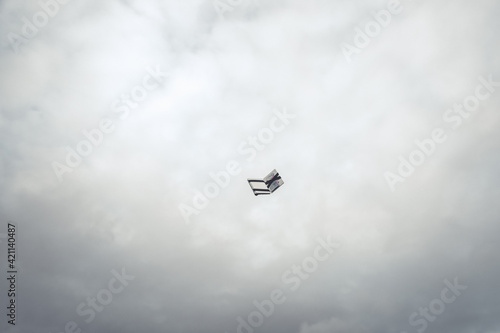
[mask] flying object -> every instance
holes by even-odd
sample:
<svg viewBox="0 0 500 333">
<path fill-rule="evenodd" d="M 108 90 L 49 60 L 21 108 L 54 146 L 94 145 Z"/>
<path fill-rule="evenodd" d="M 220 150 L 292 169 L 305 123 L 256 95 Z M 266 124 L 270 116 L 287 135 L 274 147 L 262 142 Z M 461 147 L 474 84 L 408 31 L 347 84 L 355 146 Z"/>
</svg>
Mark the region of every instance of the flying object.
<svg viewBox="0 0 500 333">
<path fill-rule="evenodd" d="M 269 195 L 284 184 L 284 182 L 278 172 L 274 168 L 274 170 L 270 172 L 267 176 L 262 179 L 247 179 L 248 182 L 255 196 L 262 195 Z"/>
</svg>

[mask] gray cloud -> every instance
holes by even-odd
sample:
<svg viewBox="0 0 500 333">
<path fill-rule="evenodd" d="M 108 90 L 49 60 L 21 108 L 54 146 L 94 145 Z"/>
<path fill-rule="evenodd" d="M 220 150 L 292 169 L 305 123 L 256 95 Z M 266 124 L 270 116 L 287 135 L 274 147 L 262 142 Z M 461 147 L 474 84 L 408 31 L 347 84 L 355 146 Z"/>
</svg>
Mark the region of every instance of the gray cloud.
<svg viewBox="0 0 500 333">
<path fill-rule="evenodd" d="M 254 331 L 310 333 L 337 332 L 417 332 L 421 326 L 410 325 L 409 317 L 440 296 L 446 281 L 456 278 L 468 288 L 424 329 L 428 332 L 494 332 L 499 330 L 498 271 L 495 264 L 500 250 L 498 219 L 499 176 L 498 140 L 500 90 L 493 93 L 455 130 L 442 115 L 474 92 L 480 76 L 500 80 L 497 40 L 499 5 L 494 1 L 440 3 L 401 1 L 404 9 L 349 63 L 342 52 L 341 43 L 353 43 L 357 26 L 362 30 L 374 12 L 387 8 L 387 1 L 244 1 L 220 18 L 211 1 L 69 1 L 14 53 L 8 39 L 9 33 L 22 34 L 24 21 L 42 10 L 37 1 L 19 3 L 9 0 L 0 3 L 2 40 L 0 52 L 0 232 L 6 232 L 7 221 L 15 221 L 18 229 L 18 309 L 16 326 L 8 325 L 5 314 L 0 325 L 5 332 L 63 332 L 67 323 L 74 321 L 83 332 L 237 332 L 239 316 L 245 320 L 277 288 L 287 297 Z M 414 141 L 430 138 L 433 128 L 442 128 L 448 138 L 392 193 L 383 174 L 397 171 L 400 155 L 407 158 L 417 147 Z M 327 235 L 342 240 L 342 246 L 294 291 L 282 275 L 294 265 L 299 265 L 316 249 L 316 239 Z M 238 161 L 242 170 L 186 225 L 178 208 L 181 203 L 192 205 L 193 195 L 212 180 L 210 173 L 222 172 L 230 160 Z M 67 146 L 74 149 L 86 138 L 82 131 L 98 128 L 102 118 L 112 119 L 115 128 L 59 183 L 51 163 L 66 163 Z M 149 93 L 123 120 L 112 105 L 142 82 L 148 67 L 159 66 L 170 74 L 163 84 Z M 297 116 L 250 160 L 237 147 L 269 125 L 274 111 L 286 109 Z M 108 288 L 114 271 L 123 270 L 136 277 L 87 323 L 76 309 Z M 263 176 L 276 167 L 286 184 L 270 197 L 254 197 L 245 179 Z M 6 273 L 6 241 L 1 237 L 2 271 Z M 2 302 L 7 306 L 7 280 L 1 279 Z"/>
</svg>

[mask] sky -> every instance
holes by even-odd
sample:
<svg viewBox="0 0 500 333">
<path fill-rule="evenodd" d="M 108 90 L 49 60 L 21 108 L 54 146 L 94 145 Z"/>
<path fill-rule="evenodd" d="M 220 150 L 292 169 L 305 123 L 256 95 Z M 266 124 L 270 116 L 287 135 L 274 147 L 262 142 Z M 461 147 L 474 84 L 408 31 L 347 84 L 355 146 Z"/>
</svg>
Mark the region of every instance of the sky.
<svg viewBox="0 0 500 333">
<path fill-rule="evenodd" d="M 500 6 L 499 1 L 356 0 L 191 0 L 25 1 L 1 0 L 0 5 L 0 293 L 1 332 L 82 333 L 176 332 L 183 333 L 386 333 L 500 333 L 499 205 L 500 169 L 500 45 L 498 41 Z M 285 183 L 271 195 L 254 196 L 246 179 L 264 177 L 275 168 Z M 8 248 L 15 248 L 15 273 L 9 273 Z"/>
</svg>

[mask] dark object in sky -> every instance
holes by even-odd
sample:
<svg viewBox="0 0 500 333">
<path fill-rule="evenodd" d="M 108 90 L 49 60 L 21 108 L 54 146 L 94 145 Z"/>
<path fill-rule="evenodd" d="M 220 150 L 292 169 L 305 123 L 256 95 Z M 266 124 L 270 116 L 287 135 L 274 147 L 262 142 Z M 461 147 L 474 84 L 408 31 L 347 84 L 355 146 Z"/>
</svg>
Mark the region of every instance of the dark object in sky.
<svg viewBox="0 0 500 333">
<path fill-rule="evenodd" d="M 253 191 L 255 196 L 262 195 L 268 195 L 272 193 L 284 184 L 284 182 L 278 172 L 275 169 L 270 173 L 263 179 L 247 179 L 250 186 Z"/>
</svg>

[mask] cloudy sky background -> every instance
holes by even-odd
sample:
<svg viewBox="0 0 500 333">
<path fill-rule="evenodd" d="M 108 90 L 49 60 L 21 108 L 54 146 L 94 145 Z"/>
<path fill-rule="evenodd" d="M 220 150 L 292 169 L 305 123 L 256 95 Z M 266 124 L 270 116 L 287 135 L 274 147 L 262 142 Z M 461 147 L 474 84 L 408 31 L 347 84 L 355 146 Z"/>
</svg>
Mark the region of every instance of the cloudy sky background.
<svg viewBox="0 0 500 333">
<path fill-rule="evenodd" d="M 402 1 L 403 11 L 349 63 L 342 53 L 341 43 L 353 43 L 356 28 L 372 20 L 371 13 L 387 8 L 387 1 L 245 1 L 221 18 L 211 0 L 105 1 L 70 1 L 15 53 L 8 39 L 9 32 L 21 34 L 23 21 L 41 10 L 37 1 L 0 1 L 1 26 L 0 73 L 0 232 L 5 233 L 9 219 L 18 225 L 18 321 L 15 327 L 8 325 L 2 310 L 2 332 L 63 332 L 65 323 L 75 321 L 83 332 L 117 333 L 140 332 L 236 332 L 238 315 L 245 318 L 255 309 L 252 301 L 268 299 L 272 289 L 283 289 L 287 298 L 256 332 L 290 333 L 371 332 L 418 332 L 407 322 L 410 315 L 439 297 L 445 281 L 456 278 L 468 288 L 427 328 L 426 332 L 500 332 L 499 205 L 500 87 L 456 130 L 443 120 L 444 111 L 473 94 L 481 76 L 500 80 L 498 31 L 500 8 L 498 1 Z M 84 138 L 82 131 L 97 128 L 103 118 L 112 118 L 116 129 L 60 183 L 53 170 L 52 162 L 64 163 L 68 146 L 74 148 Z M 384 172 L 397 172 L 400 154 L 406 157 L 437 127 L 444 129 L 448 139 L 392 193 L 384 177 Z M 231 159 L 239 162 L 243 170 L 187 225 L 178 209 L 180 204 L 192 205 L 193 194 L 211 181 L 209 173 L 222 171 Z M 294 292 L 283 282 L 281 274 L 313 254 L 318 238 L 330 235 L 342 245 Z M 136 277 L 90 324 L 75 312 L 78 305 L 108 286 L 113 270 L 123 270 Z M 160 66 L 170 76 L 123 120 L 112 112 L 112 103 L 141 83 L 148 69 Z M 276 110 L 284 110 L 296 116 L 250 163 L 236 148 L 268 125 Z M 245 178 L 262 177 L 276 167 L 286 184 L 271 196 L 253 197 Z M 6 276 L 6 241 L 0 238 L 2 270 Z M 2 307 L 7 304 L 6 279 L 1 278 Z"/>
</svg>

